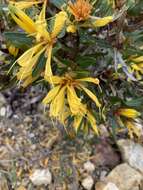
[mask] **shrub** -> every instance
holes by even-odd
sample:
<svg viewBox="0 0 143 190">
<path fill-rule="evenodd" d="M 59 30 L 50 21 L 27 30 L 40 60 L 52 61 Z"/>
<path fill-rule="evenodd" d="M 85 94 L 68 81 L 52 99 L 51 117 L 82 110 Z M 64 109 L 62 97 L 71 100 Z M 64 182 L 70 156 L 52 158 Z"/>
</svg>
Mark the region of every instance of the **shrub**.
<svg viewBox="0 0 143 190">
<path fill-rule="evenodd" d="M 99 124 L 104 123 L 111 127 L 109 129 L 112 134 L 116 134 L 125 127 L 128 129 L 128 133 L 131 138 L 135 136 L 139 137 L 141 133 L 137 126 L 137 120 L 141 116 L 143 104 L 142 90 L 143 58 L 143 24 L 142 20 L 143 8 L 143 4 L 142 0 L 90 0 L 70 0 L 72 1 L 61 0 L 13 1 L 9 1 L 7 16 L 9 20 L 8 26 L 11 28 L 4 32 L 5 39 L 12 61 L 8 62 L 10 76 L 14 76 L 23 89 L 30 85 L 42 83 L 47 89 L 47 95 L 42 102 L 48 108 L 50 117 L 59 120 L 67 131 L 72 127 L 76 133 L 81 129 L 85 133 L 91 129 L 93 129 L 96 135 L 100 134 Z M 7 11 L 5 7 L 1 6 L 2 11 Z"/>
</svg>

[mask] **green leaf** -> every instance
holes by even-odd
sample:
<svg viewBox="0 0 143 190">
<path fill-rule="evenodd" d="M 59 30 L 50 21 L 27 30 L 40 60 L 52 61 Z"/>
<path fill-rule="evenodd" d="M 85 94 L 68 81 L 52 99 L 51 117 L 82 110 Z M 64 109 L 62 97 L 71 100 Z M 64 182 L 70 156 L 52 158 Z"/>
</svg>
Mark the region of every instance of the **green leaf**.
<svg viewBox="0 0 143 190">
<path fill-rule="evenodd" d="M 133 2 L 132 5 L 128 10 L 128 12 L 130 15 L 137 16 L 142 12 L 143 2 L 142 0 L 140 1 L 136 1 L 138 2 L 134 4 Z"/>
<path fill-rule="evenodd" d="M 55 54 L 62 48 L 62 44 L 61 43 L 57 43 L 54 47 L 52 51 L 53 54 Z"/>
<path fill-rule="evenodd" d="M 38 63 L 39 64 L 36 64 L 34 68 L 32 73 L 32 77 L 35 77 L 41 73 L 44 69 L 46 63 L 46 59 L 44 55 L 44 53 L 42 53 L 39 58 Z"/>
<path fill-rule="evenodd" d="M 111 132 L 114 139 L 116 140 L 116 129 L 119 128 L 119 127 L 115 119 L 116 118 L 111 117 L 113 118 L 110 117 L 109 120 L 109 122 L 111 126 Z"/>
<path fill-rule="evenodd" d="M 52 2 L 57 8 L 61 9 L 61 7 L 65 4 L 63 3 L 67 3 L 67 0 L 52 0 Z"/>
<path fill-rule="evenodd" d="M 95 44 L 102 48 L 104 47 L 105 48 L 111 48 L 111 44 L 109 44 L 106 40 L 102 39 L 101 39 L 98 37 L 92 36 L 92 34 L 86 32 L 81 29 L 79 30 L 80 36 L 80 43 L 86 44 L 89 45 L 95 45 Z"/>
<path fill-rule="evenodd" d="M 109 97 L 109 98 L 112 105 L 117 105 L 121 103 L 122 101 L 122 99 L 116 96 L 113 96 Z"/>
<path fill-rule="evenodd" d="M 4 4 L 0 4 L 0 13 L 2 13 L 4 11 L 8 11 L 8 9 L 6 5 Z"/>
<path fill-rule="evenodd" d="M 91 57 L 90 55 L 88 56 L 81 56 L 77 57 L 76 62 L 80 67 L 85 68 L 89 67 L 91 65 L 96 65 L 96 58 L 95 57 Z"/>
<path fill-rule="evenodd" d="M 143 97 L 138 97 L 140 98 L 137 98 L 127 101 L 124 102 L 124 104 L 130 107 L 139 107 L 143 105 Z"/>
<path fill-rule="evenodd" d="M 19 32 L 6 32 L 5 31 L 4 36 L 7 42 L 13 45 L 18 48 L 25 50 L 31 47 L 33 39 L 32 37 L 27 36 L 27 34 Z"/>
</svg>

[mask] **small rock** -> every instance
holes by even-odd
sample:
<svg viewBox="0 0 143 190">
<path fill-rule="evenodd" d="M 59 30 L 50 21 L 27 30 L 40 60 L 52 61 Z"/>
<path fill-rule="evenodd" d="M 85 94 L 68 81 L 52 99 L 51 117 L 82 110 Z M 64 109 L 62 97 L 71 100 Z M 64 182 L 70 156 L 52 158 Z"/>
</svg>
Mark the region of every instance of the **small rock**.
<svg viewBox="0 0 143 190">
<path fill-rule="evenodd" d="M 94 155 L 91 160 L 94 164 L 96 166 L 107 166 L 111 168 L 112 168 L 119 164 L 120 162 L 120 156 L 116 153 L 114 149 L 109 143 L 107 139 L 102 139 L 102 141 L 98 144 L 96 144 L 94 150 L 95 150 Z"/>
<path fill-rule="evenodd" d="M 106 190 L 119 190 L 119 188 L 117 188 L 117 186 L 113 183 L 109 182 L 105 188 L 103 189 Z"/>
<path fill-rule="evenodd" d="M 30 177 L 30 179 L 34 185 L 40 186 L 41 185 L 46 185 L 50 184 L 52 180 L 52 176 L 50 171 L 48 170 L 50 169 L 39 169 L 35 170 L 35 171 Z"/>
<path fill-rule="evenodd" d="M 104 180 L 107 175 L 107 171 L 103 170 L 104 171 L 101 171 L 100 175 L 100 179 L 101 181 Z"/>
<path fill-rule="evenodd" d="M 143 147 L 139 144 L 132 142 L 134 141 L 128 140 L 119 140 L 117 143 L 121 152 L 122 156 L 122 159 L 129 164 L 129 165 L 138 170 L 142 173 L 143 173 Z"/>
<path fill-rule="evenodd" d="M 114 168 L 109 174 L 104 181 L 105 182 L 98 182 L 95 187 L 96 187 L 96 190 L 108 190 L 106 189 L 113 190 L 131 190 L 140 186 L 142 182 L 143 178 L 143 176 L 137 171 L 129 166 L 128 164 L 124 163 L 125 164 L 121 164 Z M 108 188 L 111 187 L 115 187 L 111 189 Z M 109 186 L 109 183 L 112 183 L 112 185 L 110 184 Z"/>
<path fill-rule="evenodd" d="M 87 177 L 83 179 L 82 184 L 83 187 L 87 190 L 91 190 L 93 186 L 94 182 L 93 178 L 91 176 L 87 176 Z"/>
<path fill-rule="evenodd" d="M 100 182 L 96 184 L 96 190 L 119 190 L 119 189 L 114 183 L 108 182 L 107 183 L 105 182 L 106 183 Z"/>
<path fill-rule="evenodd" d="M 109 133 L 106 126 L 102 124 L 100 124 L 99 127 L 100 135 L 104 137 L 109 137 Z"/>
<path fill-rule="evenodd" d="M 90 173 L 91 171 L 92 173 L 95 169 L 95 167 L 93 163 L 89 161 L 85 162 L 83 166 L 85 168 L 83 169 Z"/>
<path fill-rule="evenodd" d="M 32 122 L 32 118 L 30 116 L 26 116 L 24 119 L 24 122 L 27 123 L 31 123 Z"/>
<path fill-rule="evenodd" d="M 0 116 L 4 117 L 5 115 L 6 117 L 6 107 L 1 107 L 0 112 Z"/>
<path fill-rule="evenodd" d="M 4 106 L 5 104 L 6 106 L 6 102 L 7 103 L 5 98 L 0 92 L 0 108 Z"/>
</svg>

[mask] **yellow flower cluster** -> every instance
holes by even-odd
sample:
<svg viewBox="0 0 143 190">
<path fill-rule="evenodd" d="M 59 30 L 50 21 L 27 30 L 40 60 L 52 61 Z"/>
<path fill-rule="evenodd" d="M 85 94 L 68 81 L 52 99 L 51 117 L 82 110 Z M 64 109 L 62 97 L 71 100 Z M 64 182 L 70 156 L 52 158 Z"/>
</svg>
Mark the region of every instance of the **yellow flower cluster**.
<svg viewBox="0 0 143 190">
<path fill-rule="evenodd" d="M 57 14 L 55 16 L 55 20 L 52 32 L 48 32 L 47 28 L 47 24 L 45 16 L 45 12 L 47 3 L 47 1 L 44 1 L 43 7 L 40 13 L 35 22 L 20 9 L 17 7 L 10 4 L 9 7 L 10 12 L 12 17 L 19 26 L 30 35 L 34 37 L 35 39 L 35 44 L 17 59 L 17 62 L 21 67 L 18 73 L 17 72 L 17 77 L 19 80 L 23 80 L 25 81 L 23 85 L 24 87 L 32 82 L 33 82 L 34 78 L 32 78 L 32 70 L 37 63 L 38 60 L 40 56 L 44 51 L 45 53 L 45 57 L 47 57 L 46 65 L 45 70 L 45 76 L 47 75 L 48 76 L 52 75 L 51 64 L 52 49 L 55 42 L 56 42 L 56 38 L 61 31 L 64 25 L 67 18 L 67 13 L 63 11 L 61 11 Z"/>
<path fill-rule="evenodd" d="M 89 82 L 97 85 L 99 84 L 99 80 L 95 78 L 90 78 L 90 77 L 78 79 L 68 74 L 62 77 L 54 76 L 52 70 L 51 66 L 52 50 L 54 46 L 57 41 L 58 36 L 65 27 L 67 32 L 75 33 L 79 22 L 84 21 L 91 20 L 92 24 L 91 27 L 100 27 L 104 26 L 109 23 L 112 22 L 113 18 L 112 16 L 101 18 L 93 17 L 91 16 L 92 8 L 92 4 L 87 0 L 76 0 L 74 3 L 69 1 L 67 10 L 62 10 L 55 14 L 53 27 L 49 32 L 48 25 L 46 14 L 47 0 L 29 0 L 15 1 L 11 0 L 9 4 L 9 10 L 12 17 L 15 22 L 30 36 L 34 38 L 34 40 L 31 48 L 25 51 L 16 61 L 19 64 L 20 68 L 17 74 L 17 79 L 23 82 L 23 87 L 27 86 L 37 79 L 39 76 L 43 76 L 43 71 L 36 76 L 33 77 L 32 74 L 33 70 L 38 63 L 39 58 L 43 54 L 46 59 L 44 74 L 44 79 L 50 83 L 52 87 L 48 94 L 43 101 L 44 104 L 50 104 L 50 113 L 51 117 L 56 117 L 65 125 L 69 116 L 73 116 L 74 118 L 73 125 L 76 131 L 79 128 L 80 124 L 85 125 L 89 123 L 98 135 L 98 131 L 96 125 L 96 121 L 94 117 L 88 109 L 86 104 L 82 103 L 82 98 L 78 97 L 76 90 L 81 91 L 90 97 L 99 109 L 101 106 L 95 94 L 86 87 L 86 83 Z M 39 15 L 36 16 L 36 18 L 32 19 L 25 13 L 25 9 L 29 8 L 40 3 L 42 3 L 42 9 Z M 12 52 L 12 48 L 10 46 L 10 52 Z M 83 27 L 80 24 L 79 27 Z"/>
<path fill-rule="evenodd" d="M 118 124 L 121 126 L 125 126 L 127 127 L 130 138 L 133 138 L 134 136 L 135 134 L 135 136 L 140 137 L 141 133 L 139 129 L 137 128 L 135 123 L 135 119 L 140 116 L 140 112 L 137 111 L 137 110 L 129 108 L 119 108 L 116 112 L 115 114 L 117 117 Z"/>
</svg>

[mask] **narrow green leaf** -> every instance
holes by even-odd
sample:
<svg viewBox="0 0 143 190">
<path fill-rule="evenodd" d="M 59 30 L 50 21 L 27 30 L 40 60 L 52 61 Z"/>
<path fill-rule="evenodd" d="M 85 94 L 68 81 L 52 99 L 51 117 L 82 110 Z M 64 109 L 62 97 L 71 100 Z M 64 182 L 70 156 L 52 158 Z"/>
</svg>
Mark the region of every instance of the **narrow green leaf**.
<svg viewBox="0 0 143 190">
<path fill-rule="evenodd" d="M 20 32 L 6 32 L 5 31 L 4 36 L 7 42 L 13 45 L 18 48 L 25 50 L 31 47 L 33 39 L 32 37 L 27 36 L 27 34 Z"/>
<path fill-rule="evenodd" d="M 44 55 L 44 53 L 42 53 L 39 58 L 38 63 L 38 65 L 37 63 L 33 70 L 32 75 L 34 77 L 35 77 L 41 73 L 44 69 L 46 63 L 46 59 Z"/>
</svg>

